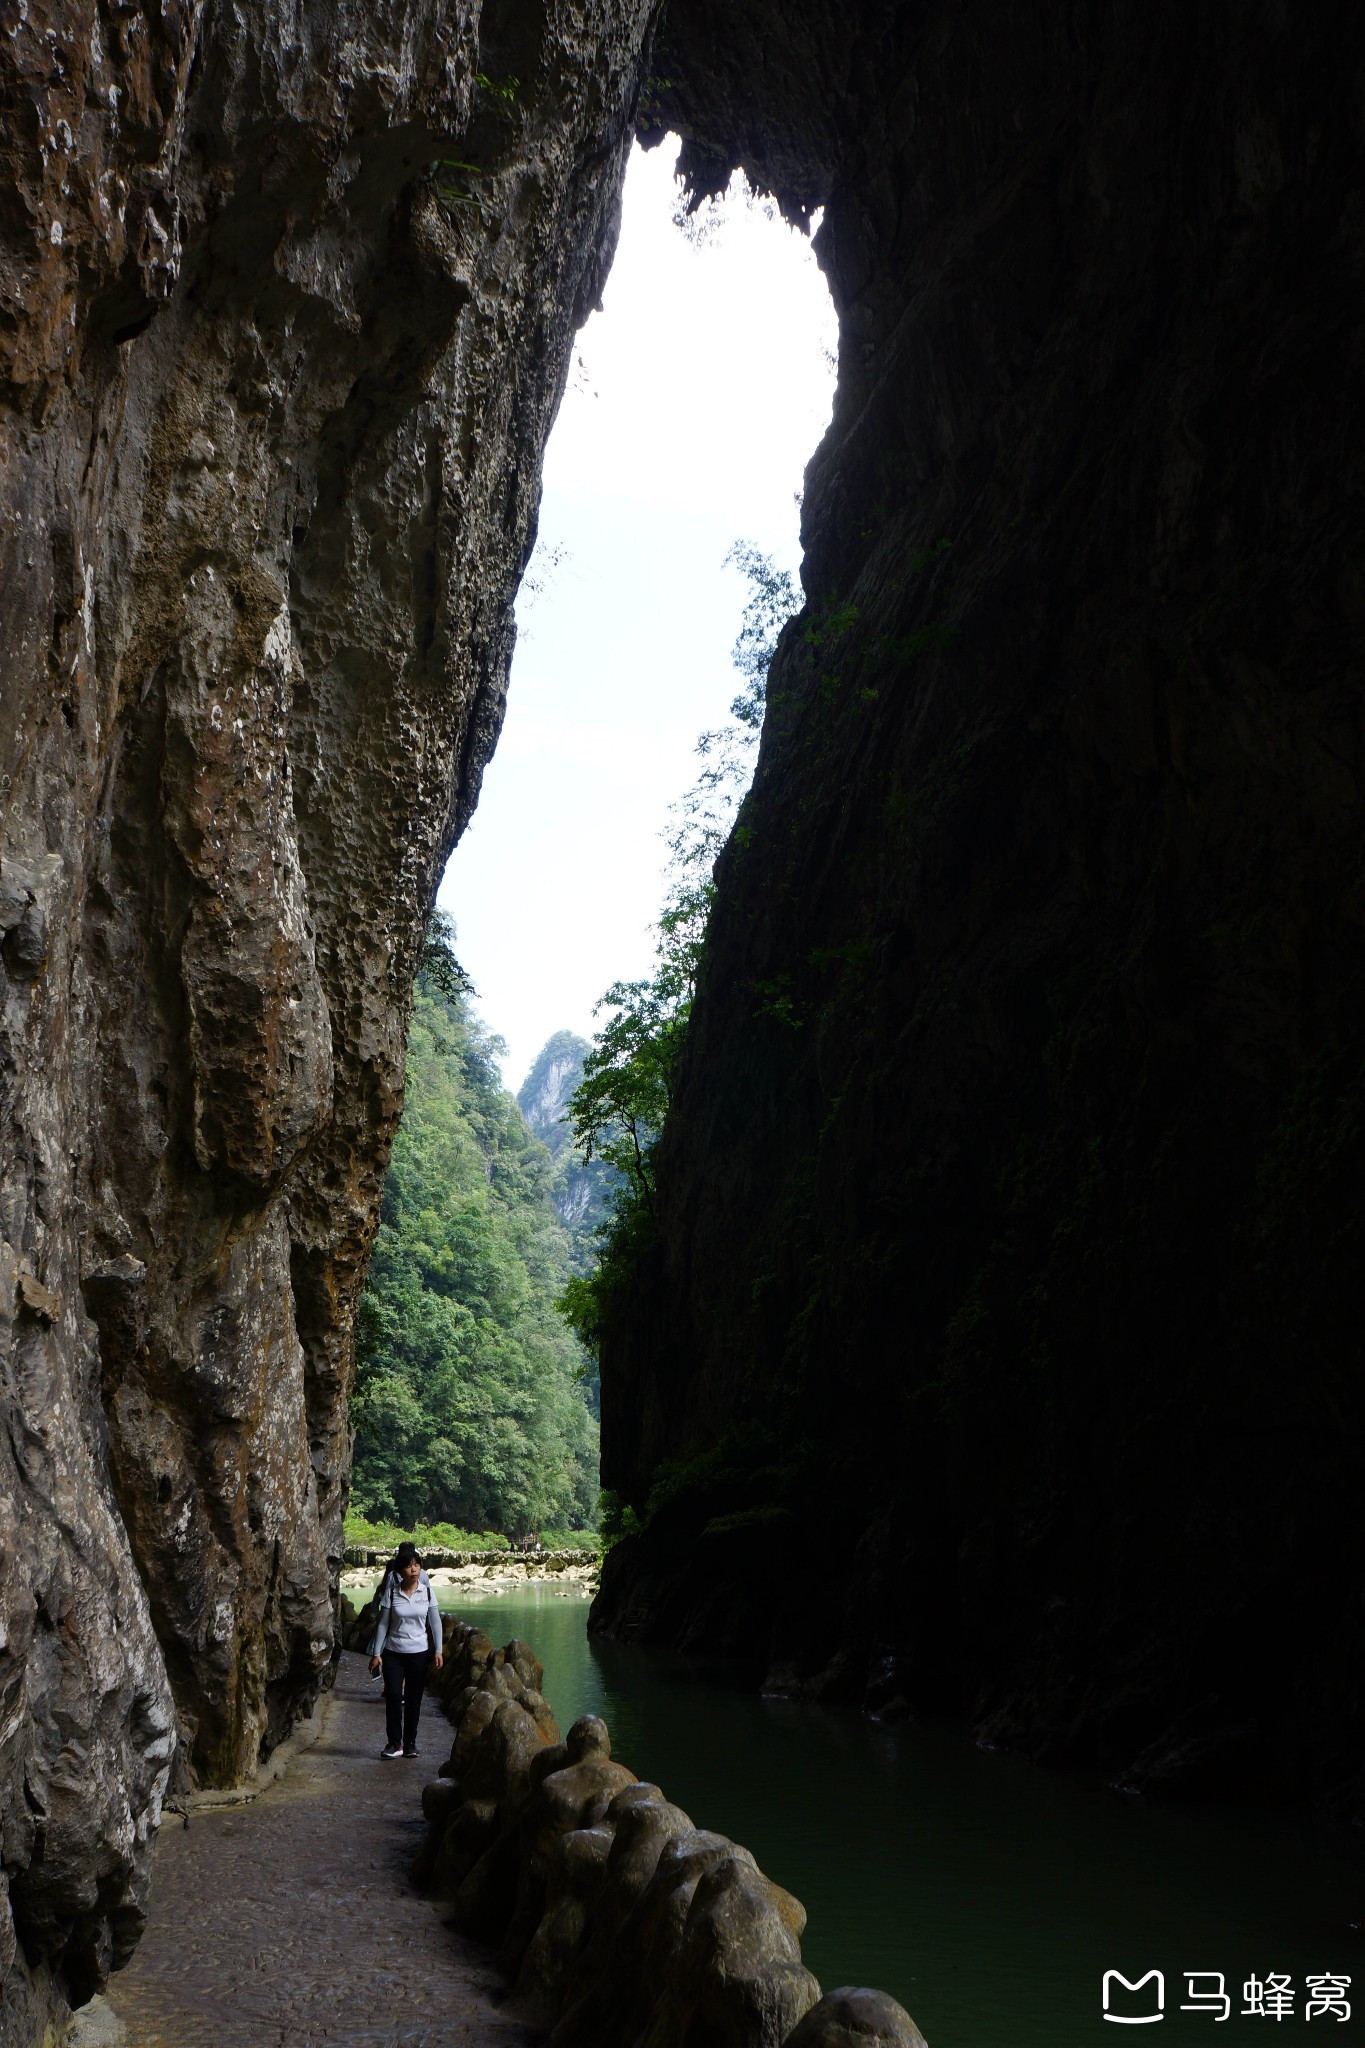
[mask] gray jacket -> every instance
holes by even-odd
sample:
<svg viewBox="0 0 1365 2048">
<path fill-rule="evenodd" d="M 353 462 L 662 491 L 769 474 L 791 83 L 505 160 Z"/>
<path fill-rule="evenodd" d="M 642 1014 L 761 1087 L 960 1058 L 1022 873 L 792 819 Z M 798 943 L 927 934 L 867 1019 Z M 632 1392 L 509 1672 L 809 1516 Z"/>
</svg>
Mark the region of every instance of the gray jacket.
<svg viewBox="0 0 1365 2048">
<path fill-rule="evenodd" d="M 390 1572 L 381 1586 L 381 1597 L 371 1655 L 381 1656 L 393 1617 L 393 1594 L 400 1585 L 399 1574 Z M 427 1630 L 433 1651 L 440 1655 L 442 1648 L 442 1630 L 434 1592 L 425 1568 L 419 1571 L 418 1588 L 425 1588 L 429 1597 L 427 1613 Z"/>
</svg>

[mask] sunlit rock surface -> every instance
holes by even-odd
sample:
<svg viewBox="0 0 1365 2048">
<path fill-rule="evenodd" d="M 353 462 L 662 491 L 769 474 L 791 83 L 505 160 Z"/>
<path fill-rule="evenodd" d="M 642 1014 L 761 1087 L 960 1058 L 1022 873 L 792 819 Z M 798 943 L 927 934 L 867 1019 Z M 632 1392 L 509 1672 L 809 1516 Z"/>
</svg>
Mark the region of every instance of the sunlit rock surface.
<svg viewBox="0 0 1365 2048">
<path fill-rule="evenodd" d="M 755 789 L 719 871 L 719 905 L 658 1175 L 662 1230 L 602 1354 L 603 1480 L 653 1523 L 609 1556 L 596 1621 L 630 1636 L 745 1654 L 769 1688 L 963 1712 L 988 1739 L 1086 1760 L 1136 1786 L 1308 1790 L 1359 1812 L 1364 1563 L 1361 1514 L 1362 1073 L 1362 258 L 1365 248 L 1359 13 L 1218 4 L 1191 12 L 1084 5 L 811 7 L 700 0 L 673 11 L 657 66 L 702 192 L 740 163 L 798 214 L 825 208 L 816 244 L 841 317 L 839 395 L 803 497 L 808 612 L 777 655 Z"/>
<path fill-rule="evenodd" d="M 238 1780 L 308 1704 L 328 1667 L 346 1471 L 351 1317 L 401 1094 L 404 1025 L 423 914 L 499 729 L 512 635 L 509 601 L 531 540 L 542 444 L 565 377 L 569 336 L 595 302 L 613 243 L 648 0 L 553 0 L 553 4 L 245 7 L 31 0 L 9 10 L 0 50 L 0 640 L 4 653 L 0 754 L 0 1358 L 6 1426 L 0 1437 L 0 1935 L 5 2038 L 27 2039 L 59 1992 L 82 1996 L 137 1935 L 152 1831 L 180 1728 L 182 1769 L 209 1783 Z"/>
</svg>

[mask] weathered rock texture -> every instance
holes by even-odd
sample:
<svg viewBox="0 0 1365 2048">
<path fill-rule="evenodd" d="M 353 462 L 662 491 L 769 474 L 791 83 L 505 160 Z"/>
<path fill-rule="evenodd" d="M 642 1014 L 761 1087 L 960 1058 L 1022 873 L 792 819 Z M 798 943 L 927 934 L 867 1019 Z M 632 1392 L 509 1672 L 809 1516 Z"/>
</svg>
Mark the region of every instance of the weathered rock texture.
<svg viewBox="0 0 1365 2048">
<path fill-rule="evenodd" d="M 52 1987 L 80 1997 L 137 1936 L 153 1828 L 179 1728 L 185 1768 L 210 1783 L 238 1779 L 308 1703 L 327 1668 L 349 1451 L 345 1415 L 351 1317 L 401 1094 L 404 1023 L 426 907 L 498 732 L 512 635 L 509 603 L 531 540 L 543 440 L 563 385 L 570 334 L 595 301 L 611 248 L 652 0 L 415 0 L 395 7 L 16 0 L 0 41 L 0 498 L 0 806 L 0 1160 L 0 1541 L 0 1943 L 6 2034 L 26 2037 Z"/>
<path fill-rule="evenodd" d="M 759 1871 L 750 1852 L 721 1835 L 696 1829 L 689 1816 L 612 1757 L 608 1727 L 598 1716 L 582 1716 L 562 1739 L 540 1690 L 543 1673 L 529 1646 L 516 1640 L 497 1651 L 484 1631 L 448 1620 L 439 1690 L 456 1730 L 450 1757 L 422 1796 L 428 1828 L 418 1867 L 419 1879 L 453 1903 L 449 1926 L 500 1944 L 498 1958 L 519 2016 L 548 2035 L 550 2048 L 854 2048 L 925 2048 L 910 2015 L 884 1993 L 848 1988 L 825 1996 L 800 1957 L 806 1914 L 801 1903 Z"/>
<path fill-rule="evenodd" d="M 825 206 L 816 244 L 841 316 L 835 421 L 806 479 L 807 611 L 776 657 L 756 785 L 728 852 L 685 1063 L 659 1161 L 661 1236 L 603 1349 L 603 1480 L 654 1520 L 608 1558 L 597 1623 L 648 1638 L 761 1648 L 768 1684 L 959 1709 L 992 1739 L 1091 1760 L 1142 1785 L 1287 1784 L 1359 1809 L 1365 1578 L 1361 1515 L 1362 831 L 1364 20 L 1349 7 L 880 4 L 841 9 L 698 0 L 670 17 L 661 118 L 686 130 L 697 190 L 741 164 L 797 212 Z"/>
</svg>

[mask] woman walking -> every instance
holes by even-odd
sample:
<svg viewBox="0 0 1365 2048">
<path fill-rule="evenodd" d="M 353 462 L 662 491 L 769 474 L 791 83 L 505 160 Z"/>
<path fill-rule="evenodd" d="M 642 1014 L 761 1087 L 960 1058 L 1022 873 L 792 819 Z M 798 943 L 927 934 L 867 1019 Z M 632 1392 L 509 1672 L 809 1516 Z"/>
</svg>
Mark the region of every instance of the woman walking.
<svg viewBox="0 0 1365 2048">
<path fill-rule="evenodd" d="M 428 1652 L 433 1650 L 435 1669 L 442 1668 L 442 1628 L 434 1592 L 413 1543 L 402 1543 L 381 1589 L 377 1626 L 369 1668 L 373 1672 L 383 1669 L 385 1698 L 387 1745 L 381 1755 L 386 1759 L 417 1756 L 417 1725 L 426 1681 Z"/>
</svg>

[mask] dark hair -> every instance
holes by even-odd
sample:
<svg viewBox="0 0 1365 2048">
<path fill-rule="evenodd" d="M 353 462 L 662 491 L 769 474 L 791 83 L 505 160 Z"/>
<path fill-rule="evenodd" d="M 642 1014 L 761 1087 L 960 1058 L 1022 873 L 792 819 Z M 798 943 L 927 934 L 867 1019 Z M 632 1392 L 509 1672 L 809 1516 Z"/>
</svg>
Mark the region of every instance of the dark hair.
<svg viewBox="0 0 1365 2048">
<path fill-rule="evenodd" d="M 398 1579 L 406 1565 L 416 1560 L 421 1563 L 415 1544 L 405 1540 L 384 1566 L 379 1586 L 373 1599 L 380 1605 L 388 1599 L 391 1587 Z"/>
</svg>

